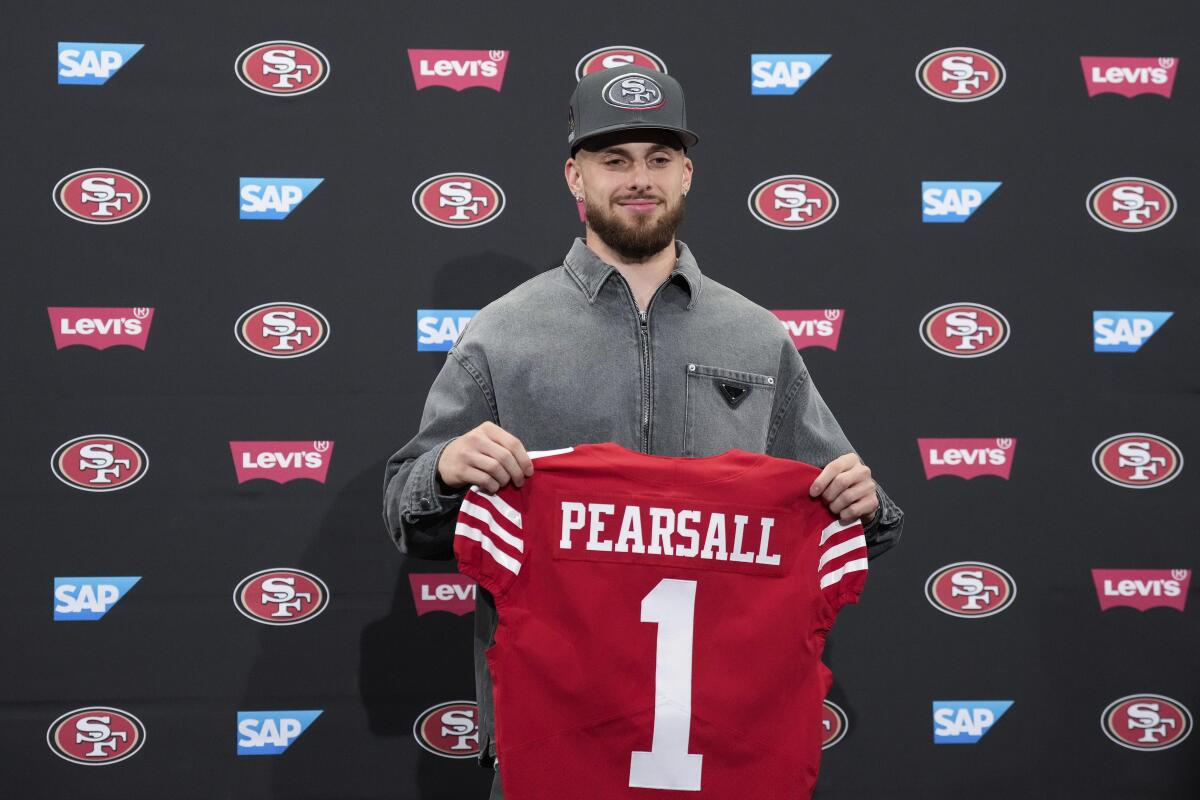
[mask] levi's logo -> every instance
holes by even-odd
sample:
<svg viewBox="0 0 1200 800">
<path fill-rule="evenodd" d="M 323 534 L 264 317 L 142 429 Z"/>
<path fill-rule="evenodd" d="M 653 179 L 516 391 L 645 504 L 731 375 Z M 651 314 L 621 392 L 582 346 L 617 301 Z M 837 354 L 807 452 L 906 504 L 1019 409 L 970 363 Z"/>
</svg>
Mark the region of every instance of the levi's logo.
<svg viewBox="0 0 1200 800">
<path fill-rule="evenodd" d="M 414 573 L 409 575 L 415 605 L 418 617 L 433 611 L 445 611 L 461 616 L 474 610 L 476 593 L 476 582 L 470 578 L 454 573 Z"/>
<path fill-rule="evenodd" d="M 1128 97 L 1144 94 L 1157 94 L 1167 98 L 1171 97 L 1179 60 L 1172 57 L 1140 58 L 1081 56 L 1080 60 L 1089 98 L 1104 93 L 1113 93 Z"/>
<path fill-rule="evenodd" d="M 100 350 L 119 345 L 126 345 L 145 351 L 154 309 L 149 307 L 116 308 L 84 307 L 47 307 L 57 351 L 73 345 L 84 345 Z"/>
<path fill-rule="evenodd" d="M 992 475 L 1009 480 L 1017 439 L 1010 437 L 995 438 L 919 438 L 918 442 L 927 480 L 944 475 L 951 475 L 968 480 L 983 475 Z"/>
<path fill-rule="evenodd" d="M 230 445 L 239 484 L 263 477 L 281 484 L 293 480 L 305 478 L 325 483 L 334 444 L 332 440 L 294 441 L 231 441 Z"/>
<path fill-rule="evenodd" d="M 1126 606 L 1142 611 L 1161 606 L 1184 611 L 1190 580 L 1190 571 L 1185 569 L 1160 570 L 1140 569 L 1093 569 L 1092 574 L 1102 612 L 1116 606 Z"/>
<path fill-rule="evenodd" d="M 459 91 L 474 87 L 484 87 L 499 92 L 502 86 L 509 50 L 443 50 L 409 49 L 408 53 L 416 89 L 421 90 L 431 86 L 443 86 Z"/>
<path fill-rule="evenodd" d="M 841 308 L 817 310 L 773 310 L 793 340 L 798 350 L 808 347 L 824 347 L 833 351 L 837 349 L 844 312 Z"/>
</svg>

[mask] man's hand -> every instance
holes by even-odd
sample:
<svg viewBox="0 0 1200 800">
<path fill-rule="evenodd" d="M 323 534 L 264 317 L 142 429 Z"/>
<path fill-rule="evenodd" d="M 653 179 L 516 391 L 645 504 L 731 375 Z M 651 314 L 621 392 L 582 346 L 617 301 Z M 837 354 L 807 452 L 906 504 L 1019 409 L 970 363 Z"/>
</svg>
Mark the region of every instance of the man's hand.
<svg viewBox="0 0 1200 800">
<path fill-rule="evenodd" d="M 810 497 L 821 496 L 828 505 L 831 512 L 838 515 L 842 522 L 850 522 L 856 518 L 861 518 L 864 525 L 870 523 L 875 517 L 879 504 L 870 470 L 855 453 L 849 453 L 831 461 L 814 480 L 810 490 Z"/>
<path fill-rule="evenodd" d="M 456 438 L 442 451 L 437 464 L 437 476 L 448 489 L 457 490 L 469 485 L 477 485 L 488 493 L 494 493 L 511 481 L 519 489 L 526 478 L 533 474 L 533 464 L 520 440 L 500 427 L 489 421 Z"/>
</svg>

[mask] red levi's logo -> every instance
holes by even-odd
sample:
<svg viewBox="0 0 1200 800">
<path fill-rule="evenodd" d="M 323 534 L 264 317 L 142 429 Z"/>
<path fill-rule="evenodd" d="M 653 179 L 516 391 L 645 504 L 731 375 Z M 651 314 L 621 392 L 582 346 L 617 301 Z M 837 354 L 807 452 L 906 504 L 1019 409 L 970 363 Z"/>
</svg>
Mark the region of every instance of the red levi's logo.
<svg viewBox="0 0 1200 800">
<path fill-rule="evenodd" d="M 1184 611 L 1190 580 L 1191 571 L 1184 569 L 1162 570 L 1093 569 L 1092 574 L 1102 612 L 1116 606 L 1127 606 L 1142 611 L 1161 606 Z"/>
<path fill-rule="evenodd" d="M 57 351 L 73 345 L 83 345 L 99 350 L 119 345 L 131 346 L 145 351 L 154 309 L 147 307 L 121 308 L 81 307 L 47 307 Z"/>
<path fill-rule="evenodd" d="M 823 310 L 773 310 L 774 314 L 779 318 L 799 350 L 809 347 L 824 347 L 833 351 L 837 349 L 844 312 L 842 309 L 825 309 Z"/>
<path fill-rule="evenodd" d="M 471 578 L 453 573 L 415 573 L 409 575 L 416 611 L 418 616 L 435 611 L 444 611 L 460 616 L 473 611 L 475 606 L 476 584 Z"/>
<path fill-rule="evenodd" d="M 969 480 L 982 475 L 992 475 L 1009 480 L 1017 439 L 1010 437 L 994 438 L 919 438 L 918 442 L 927 480 L 940 476 L 949 475 Z"/>
<path fill-rule="evenodd" d="M 1174 57 L 1137 58 L 1081 56 L 1080 60 L 1089 98 L 1104 93 L 1113 93 L 1128 97 L 1144 94 L 1156 94 L 1170 99 L 1179 61 Z"/>
<path fill-rule="evenodd" d="M 443 86 L 459 91 L 474 87 L 484 87 L 500 92 L 508 60 L 508 50 L 441 50 L 409 49 L 408 53 L 416 89 L 421 90 L 431 86 Z"/>
<path fill-rule="evenodd" d="M 325 483 L 334 444 L 331 440 L 309 441 L 231 441 L 230 445 L 239 484 L 255 479 L 264 478 L 281 484 L 297 479 L 306 478 Z"/>
</svg>

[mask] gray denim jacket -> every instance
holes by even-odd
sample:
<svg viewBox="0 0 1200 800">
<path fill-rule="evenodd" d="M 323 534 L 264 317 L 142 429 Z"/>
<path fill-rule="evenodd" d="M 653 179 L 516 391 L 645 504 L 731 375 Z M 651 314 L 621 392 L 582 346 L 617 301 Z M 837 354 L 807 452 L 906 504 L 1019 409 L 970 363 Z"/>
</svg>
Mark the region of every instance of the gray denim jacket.
<svg viewBox="0 0 1200 800">
<path fill-rule="evenodd" d="M 796 347 L 774 314 L 702 273 L 686 244 L 677 241 L 677 263 L 668 280 L 658 288 L 642 318 L 624 277 L 577 238 L 562 265 L 532 278 L 480 310 L 457 339 L 429 392 L 417 434 L 388 460 L 385 471 L 383 515 L 389 532 L 402 552 L 425 559 L 453 559 L 453 530 L 463 492 L 443 494 L 435 477 L 440 451 L 453 439 L 489 419 L 521 440 L 527 450 L 555 449 L 578 444 L 611 441 L 637 451 L 666 456 L 709 456 L 734 448 L 802 461 L 820 467 L 853 449 L 810 378 Z M 483 651 L 492 644 L 496 621 L 493 599 L 483 590 L 477 591 L 475 661 L 482 765 L 491 766 L 495 755 L 491 681 Z M 865 532 L 872 559 L 898 543 L 904 514 L 879 486 L 880 511 Z"/>
</svg>

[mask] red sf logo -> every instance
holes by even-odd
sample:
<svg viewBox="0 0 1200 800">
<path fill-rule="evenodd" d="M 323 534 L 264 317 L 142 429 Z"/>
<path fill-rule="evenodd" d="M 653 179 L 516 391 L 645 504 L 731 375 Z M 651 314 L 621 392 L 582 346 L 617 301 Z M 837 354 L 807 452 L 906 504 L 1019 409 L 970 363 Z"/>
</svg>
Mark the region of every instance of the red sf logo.
<svg viewBox="0 0 1200 800">
<path fill-rule="evenodd" d="M 256 622 L 277 626 L 293 625 L 311 620 L 324 611 L 329 602 L 329 590 L 321 579 L 310 573 L 301 570 L 286 568 L 274 568 L 260 571 L 244 578 L 235 589 L 233 600 L 240 613 Z"/>
<path fill-rule="evenodd" d="M 76 221 L 101 225 L 115 224 L 128 221 L 141 214 L 149 204 L 151 194 L 143 181 L 130 173 L 120 170 L 108 168 L 91 168 L 74 172 L 60 179 L 53 190 L 53 201 L 60 212 Z"/>
<path fill-rule="evenodd" d="M 748 198 L 749 210 L 758 221 L 769 226 L 786 230 L 797 230 L 814 228 L 830 220 L 838 210 L 838 197 L 833 188 L 825 182 L 805 175 L 781 175 L 763 181 L 752 190 Z"/>
<path fill-rule="evenodd" d="M 88 765 L 107 765 L 117 763 L 130 757 L 140 750 L 145 741 L 145 727 L 138 718 L 120 709 L 96 706 L 77 709 L 66 713 L 53 722 L 47 732 L 47 743 L 55 754 L 72 763 Z"/>
<path fill-rule="evenodd" d="M 259 93 L 276 96 L 293 96 L 311 92 L 325 82 L 329 74 L 329 63 L 325 56 L 316 48 L 297 42 L 285 40 L 274 40 L 253 45 L 242 52 L 236 59 L 235 72 L 240 81 L 249 88 Z"/>
<path fill-rule="evenodd" d="M 1087 196 L 1086 205 L 1089 214 L 1096 222 L 1111 229 L 1126 232 L 1140 232 L 1160 228 L 1172 219 L 1177 208 L 1174 194 L 1162 184 L 1144 178 L 1126 177 L 1106 181 L 1093 188 Z"/>
<path fill-rule="evenodd" d="M 433 224 L 449 228 L 468 228 L 486 224 L 499 216 L 505 205 L 505 196 L 498 184 L 484 177 L 468 173 L 445 173 L 428 179 L 420 184 L 414 191 L 412 198 L 413 207 L 422 218 Z"/>
<path fill-rule="evenodd" d="M 1193 724 L 1191 712 L 1178 701 L 1158 694 L 1137 694 L 1120 698 L 1109 705 L 1102 714 L 1101 725 L 1104 732 L 1113 742 L 1132 750 L 1147 751 L 1164 750 L 1179 744 L 1190 734 Z"/>
<path fill-rule="evenodd" d="M 1015 582 L 1008 573 L 996 566 L 980 562 L 957 562 L 938 569 L 928 578 L 925 588 L 927 599 L 935 608 L 949 615 L 961 618 L 977 618 L 995 615 L 1008 607 L 1015 600 L 1016 590 Z"/>
<path fill-rule="evenodd" d="M 1138 489 L 1160 486 L 1174 479 L 1182 469 L 1183 457 L 1178 447 L 1165 438 L 1145 433 L 1127 433 L 1108 438 L 1094 449 L 1092 459 L 1094 468 L 1101 477 L 1119 486 Z"/>
<path fill-rule="evenodd" d="M 657 56 L 649 51 L 637 47 L 621 46 L 610 46 L 591 51 L 578 62 L 575 71 L 576 79 L 581 80 L 586 74 L 606 69 L 636 66 L 667 73 L 666 64 Z"/>
<path fill-rule="evenodd" d="M 973 358 L 991 354 L 1001 348 L 1008 341 L 1010 328 L 1004 316 L 994 309 L 977 303 L 962 302 L 944 305 L 929 312 L 922 320 L 919 326 L 919 333 L 923 342 L 931 349 L 940 354 L 958 358 Z"/>
<path fill-rule="evenodd" d="M 324 345 L 329 338 L 329 323 L 321 313 L 309 306 L 288 302 L 265 303 L 248 310 L 240 316 L 235 325 L 235 336 L 241 345 L 257 355 L 279 359 L 294 358 L 310 354 Z"/>
<path fill-rule="evenodd" d="M 430 752 L 446 758 L 463 759 L 477 756 L 480 750 L 476 703 L 469 701 L 449 701 L 434 706 L 421 713 L 414 723 L 413 734 L 419 745 Z"/>
<path fill-rule="evenodd" d="M 59 480 L 73 488 L 93 492 L 109 492 L 127 488 L 141 479 L 148 469 L 148 456 L 141 446 L 129 439 L 111 435 L 86 435 L 67 441 L 57 448 L 51 459 L 52 471 Z"/>
<path fill-rule="evenodd" d="M 1005 69 L 997 58 L 981 50 L 963 47 L 951 47 L 927 55 L 918 65 L 915 78 L 922 89 L 936 98 L 951 102 L 973 102 L 989 97 L 999 91 L 1005 80 Z"/>
</svg>

